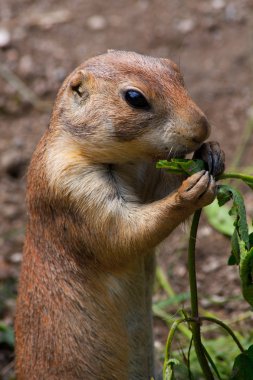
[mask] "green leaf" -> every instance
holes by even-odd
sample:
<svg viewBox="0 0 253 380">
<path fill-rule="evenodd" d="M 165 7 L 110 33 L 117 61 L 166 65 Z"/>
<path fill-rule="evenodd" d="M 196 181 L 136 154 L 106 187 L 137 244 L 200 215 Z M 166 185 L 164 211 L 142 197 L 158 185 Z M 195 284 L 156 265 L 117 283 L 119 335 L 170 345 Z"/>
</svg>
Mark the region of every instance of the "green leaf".
<svg viewBox="0 0 253 380">
<path fill-rule="evenodd" d="M 178 159 L 172 159 L 172 162 L 175 163 L 184 170 L 187 174 L 191 175 L 196 173 L 200 171 L 205 169 L 205 165 L 204 161 L 200 160 Z"/>
<path fill-rule="evenodd" d="M 246 249 L 249 249 L 249 234 L 245 207 L 243 198 L 239 191 L 227 185 L 219 186 L 217 195 L 219 206 L 224 205 L 229 199 L 233 199 L 233 204 L 229 212 L 229 213 L 234 219 L 234 226 L 237 231 L 239 239 L 243 241 L 245 245 Z"/>
<path fill-rule="evenodd" d="M 235 264 L 239 265 L 240 261 L 240 247 L 238 234 L 236 229 L 234 229 L 234 232 L 231 239 L 231 244 L 232 250 L 230 258 L 228 264 L 231 265 L 235 265 Z"/>
<path fill-rule="evenodd" d="M 204 211 L 210 225 L 214 228 L 219 232 L 223 234 L 228 236 L 232 236 L 234 231 L 234 227 L 232 218 L 228 215 L 229 209 L 227 206 L 220 207 L 217 200 L 214 200 L 210 205 L 204 208 Z"/>
<path fill-rule="evenodd" d="M 228 201 L 232 199 L 233 195 L 229 187 L 225 185 L 220 185 L 219 187 L 218 185 L 217 198 L 218 204 L 220 207 L 227 203 Z"/>
<path fill-rule="evenodd" d="M 233 367 L 232 376 L 231 374 L 230 380 L 252 380 L 253 378 L 253 345 L 251 345 L 246 351 L 238 355 L 235 359 L 235 361 Z"/>
<path fill-rule="evenodd" d="M 220 207 L 216 198 L 212 203 L 204 208 L 204 212 L 210 225 L 219 232 L 227 236 L 228 236 L 232 237 L 235 229 L 233 220 L 229 214 L 229 212 L 230 208 L 226 205 Z M 252 245 L 253 247 L 253 234 L 252 232 L 252 239 L 251 237 Z M 252 230 L 252 228 L 250 225 L 250 230 Z M 250 237 L 251 235 L 249 235 L 249 239 Z"/>
<path fill-rule="evenodd" d="M 176 359 L 169 359 L 169 361 L 167 362 L 165 374 L 165 379 L 163 380 L 175 380 L 174 371 L 174 367 L 180 364 L 180 362 Z"/>
<path fill-rule="evenodd" d="M 14 334 L 13 327 L 11 326 L 9 326 L 3 323 L 0 323 L 0 343 L 4 343 L 11 347 L 12 348 L 14 348 Z"/>
<path fill-rule="evenodd" d="M 172 165 L 172 163 L 170 161 L 166 160 L 159 160 L 156 164 L 156 168 L 170 168 L 171 166 L 176 167 L 176 165 Z"/>
<path fill-rule="evenodd" d="M 239 192 L 227 185 L 223 185 L 219 187 L 218 194 L 218 199 L 219 205 L 224 205 L 229 199 L 233 199 L 233 203 L 229 213 L 234 219 L 234 230 L 231 241 L 232 249 L 232 253 L 228 262 L 230 265 L 239 264 L 240 268 L 240 276 L 243 296 L 248 303 L 253 307 L 253 248 L 249 248 L 252 244 L 253 236 L 249 234 L 245 207 L 243 198 Z"/>
<path fill-rule="evenodd" d="M 242 287 L 242 290 L 243 296 L 248 303 L 253 307 L 253 248 L 251 248 L 248 252 L 246 249 L 242 249 L 240 261 L 240 275 Z"/>
<path fill-rule="evenodd" d="M 156 163 L 156 168 L 159 168 L 166 169 L 168 172 L 176 174 L 183 174 L 184 172 L 182 168 L 175 163 L 171 161 L 163 160 L 161 160 Z"/>
<path fill-rule="evenodd" d="M 250 248 L 252 248 L 253 246 L 253 233 L 252 231 L 249 235 L 249 240 Z"/>
<path fill-rule="evenodd" d="M 156 165 L 157 168 L 163 168 L 167 170 L 169 172 L 179 174 L 184 174 L 191 175 L 205 169 L 205 165 L 204 161 L 198 159 L 196 160 L 177 158 L 173 158 L 175 159 L 171 159 L 171 161 L 163 160 L 158 161 Z"/>
<path fill-rule="evenodd" d="M 249 250 L 249 234 L 247 220 L 245 207 L 243 198 L 239 192 L 238 190 L 232 189 L 233 197 L 233 205 L 229 213 L 229 214 L 235 218 L 235 220 L 234 225 L 236 229 L 240 239 L 245 243 L 245 247 Z"/>
<path fill-rule="evenodd" d="M 231 254 L 228 260 L 227 265 L 231 266 L 235 265 L 239 265 L 238 264 L 234 255 L 232 254 Z"/>
</svg>

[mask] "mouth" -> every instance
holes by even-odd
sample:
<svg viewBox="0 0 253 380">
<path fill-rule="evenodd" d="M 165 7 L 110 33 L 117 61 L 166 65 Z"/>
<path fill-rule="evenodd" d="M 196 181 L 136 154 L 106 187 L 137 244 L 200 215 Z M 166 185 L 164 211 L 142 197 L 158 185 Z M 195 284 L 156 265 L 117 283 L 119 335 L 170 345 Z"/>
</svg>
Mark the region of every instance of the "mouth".
<svg viewBox="0 0 253 380">
<path fill-rule="evenodd" d="M 173 158 L 185 158 L 186 155 L 191 153 L 195 150 L 184 147 L 181 146 L 180 149 L 174 150 L 166 148 L 165 149 L 163 152 L 160 152 L 153 156 L 153 159 L 157 161 L 158 160 L 169 160 Z"/>
</svg>

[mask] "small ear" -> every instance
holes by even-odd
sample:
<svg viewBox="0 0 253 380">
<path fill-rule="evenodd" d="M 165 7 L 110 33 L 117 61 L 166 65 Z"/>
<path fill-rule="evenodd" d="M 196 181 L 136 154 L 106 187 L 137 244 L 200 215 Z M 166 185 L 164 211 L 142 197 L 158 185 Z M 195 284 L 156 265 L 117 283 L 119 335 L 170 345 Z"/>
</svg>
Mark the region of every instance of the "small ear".
<svg viewBox="0 0 253 380">
<path fill-rule="evenodd" d="M 93 83 L 94 83 L 94 78 L 93 74 L 88 72 L 83 71 L 79 70 L 81 71 L 76 72 L 71 79 L 70 84 L 70 86 L 71 90 L 81 98 L 85 98 L 88 97 L 89 93 L 89 88 L 91 88 Z"/>
<path fill-rule="evenodd" d="M 175 71 L 179 73 L 180 73 L 180 66 L 178 65 L 174 62 L 168 58 L 160 58 L 163 63 L 171 68 Z"/>
</svg>

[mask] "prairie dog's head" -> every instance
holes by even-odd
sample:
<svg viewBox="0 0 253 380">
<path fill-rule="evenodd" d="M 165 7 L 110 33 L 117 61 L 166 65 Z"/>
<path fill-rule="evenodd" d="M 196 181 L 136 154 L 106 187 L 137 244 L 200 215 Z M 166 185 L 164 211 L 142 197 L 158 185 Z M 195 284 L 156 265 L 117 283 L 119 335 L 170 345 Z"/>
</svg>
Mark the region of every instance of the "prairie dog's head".
<svg viewBox="0 0 253 380">
<path fill-rule="evenodd" d="M 80 66 L 66 79 L 59 93 L 52 117 L 51 128 L 70 138 L 83 155 L 96 162 L 109 163 L 125 162 L 137 159 L 167 158 L 171 156 L 181 156 L 197 149 L 209 135 L 210 127 L 205 116 L 189 96 L 184 86 L 183 79 L 176 65 L 171 60 L 148 57 L 133 52 L 109 51 L 108 53 L 91 59 Z"/>
</svg>

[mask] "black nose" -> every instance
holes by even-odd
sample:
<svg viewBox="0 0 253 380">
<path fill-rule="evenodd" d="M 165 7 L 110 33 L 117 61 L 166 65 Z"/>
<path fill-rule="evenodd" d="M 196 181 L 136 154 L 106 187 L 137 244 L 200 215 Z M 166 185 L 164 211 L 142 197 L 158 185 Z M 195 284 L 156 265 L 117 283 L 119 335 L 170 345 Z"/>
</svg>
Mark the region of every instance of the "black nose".
<svg viewBox="0 0 253 380">
<path fill-rule="evenodd" d="M 196 123 L 196 134 L 193 139 L 193 141 L 197 143 L 201 143 L 207 139 L 209 137 L 210 133 L 211 127 L 207 119 L 203 114 Z"/>
</svg>

